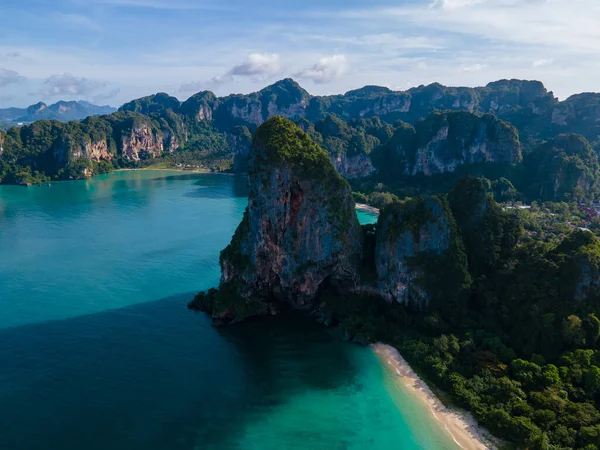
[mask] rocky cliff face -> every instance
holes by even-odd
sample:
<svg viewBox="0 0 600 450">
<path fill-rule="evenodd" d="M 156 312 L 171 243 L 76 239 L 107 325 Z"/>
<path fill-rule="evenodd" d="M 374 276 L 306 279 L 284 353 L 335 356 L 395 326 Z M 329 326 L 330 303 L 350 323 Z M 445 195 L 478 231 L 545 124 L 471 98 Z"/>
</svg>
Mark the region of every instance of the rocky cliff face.
<svg viewBox="0 0 600 450">
<path fill-rule="evenodd" d="M 521 147 L 517 130 L 507 123 L 492 115 L 480 116 L 465 112 L 438 112 L 418 122 L 413 128 L 410 124 L 398 125 L 391 139 L 378 149 L 371 157 L 377 169 L 385 174 L 430 175 L 452 172 L 465 165 L 487 163 L 513 165 L 522 161 Z"/>
<path fill-rule="evenodd" d="M 85 141 L 83 144 L 85 157 L 86 157 L 94 161 L 106 160 L 110 160 L 114 155 L 109 151 L 106 139 L 103 139 L 98 141 L 92 142 Z"/>
<path fill-rule="evenodd" d="M 580 301 L 587 299 L 592 294 L 597 294 L 600 283 L 600 240 L 592 233 L 588 231 L 576 231 L 564 239 L 554 252 L 555 254 L 560 255 L 564 262 L 561 275 L 561 287 L 564 291 L 566 298 L 574 298 Z"/>
<path fill-rule="evenodd" d="M 349 156 L 345 154 L 331 155 L 331 160 L 339 174 L 348 179 L 366 177 L 372 174 L 375 170 L 374 166 L 369 156 L 361 152 L 361 154 Z"/>
<path fill-rule="evenodd" d="M 250 152 L 252 141 L 252 135 L 246 126 L 234 127 L 227 135 L 228 144 L 234 153 L 233 170 L 237 173 L 243 173 L 247 171 L 248 165 L 248 157 Z"/>
<path fill-rule="evenodd" d="M 230 244 L 221 254 L 222 289 L 235 284 L 242 303 L 212 302 L 207 308 L 217 319 L 228 321 L 241 320 L 244 316 L 276 311 L 281 308 L 308 309 L 315 307 L 315 299 L 319 290 L 327 283 L 351 287 L 357 284 L 356 264 L 361 255 L 361 232 L 354 209 L 354 204 L 349 186 L 335 171 L 326 153 L 310 140 L 307 135 L 287 119 L 276 117 L 268 121 L 258 129 L 252 145 L 249 172 L 249 203 L 247 211 Z"/>
<path fill-rule="evenodd" d="M 591 147 L 588 141 L 582 136 L 574 134 L 565 134 L 549 140 L 530 153 L 525 160 L 525 166 L 531 186 L 531 194 L 545 200 L 556 201 L 582 200 L 585 193 L 585 198 L 596 199 L 600 194 L 600 165 L 597 154 Z"/>
<path fill-rule="evenodd" d="M 491 115 L 487 115 L 480 117 L 466 112 L 455 112 L 453 113 L 436 113 L 417 124 L 416 129 L 418 146 L 415 153 L 411 174 L 415 175 L 420 174 L 428 175 L 447 172 L 453 172 L 460 166 L 468 164 L 486 163 L 514 164 L 522 161 L 521 151 L 517 129 Z"/>
<path fill-rule="evenodd" d="M 454 219 L 444 198 L 438 197 L 432 197 L 425 199 L 417 199 L 389 206 L 382 212 L 377 225 L 376 237 L 375 260 L 378 293 L 389 302 L 398 302 L 413 310 L 424 310 L 433 302 L 443 301 L 439 296 L 439 287 L 436 283 L 456 286 L 456 292 L 445 292 L 447 302 L 452 303 L 462 287 L 469 282 L 466 255 Z"/>
<path fill-rule="evenodd" d="M 141 159 L 147 159 L 159 156 L 163 153 L 164 149 L 163 137 L 154 133 L 154 132 L 147 124 L 143 124 L 138 127 L 132 129 L 130 133 L 122 136 L 122 154 L 127 158 L 138 161 Z"/>
</svg>

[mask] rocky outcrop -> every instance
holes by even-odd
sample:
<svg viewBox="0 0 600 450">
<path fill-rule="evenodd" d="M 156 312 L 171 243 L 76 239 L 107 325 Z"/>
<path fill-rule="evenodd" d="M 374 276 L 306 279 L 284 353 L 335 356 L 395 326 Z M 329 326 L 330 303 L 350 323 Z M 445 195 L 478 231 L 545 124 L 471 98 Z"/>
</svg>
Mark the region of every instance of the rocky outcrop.
<svg viewBox="0 0 600 450">
<path fill-rule="evenodd" d="M 356 265 L 361 253 L 361 232 L 354 209 L 354 204 L 349 185 L 335 171 L 326 152 L 317 146 L 306 134 L 287 119 L 276 117 L 268 121 L 257 130 L 252 147 L 249 170 L 249 202 L 247 210 L 230 244 L 221 254 L 221 289 L 235 286 L 239 299 L 231 302 L 215 301 L 205 302 L 204 309 L 208 309 L 217 320 L 230 321 L 242 320 L 245 316 L 277 311 L 282 308 L 303 309 L 314 308 L 317 294 L 327 283 L 352 288 L 358 280 Z"/>
<path fill-rule="evenodd" d="M 209 122 L 213 120 L 213 115 L 218 105 L 218 99 L 215 94 L 209 91 L 202 91 L 192 96 L 184 102 L 182 104 L 178 111 L 182 115 L 193 118 L 194 121 L 199 122 L 205 121 Z"/>
<path fill-rule="evenodd" d="M 233 171 L 240 172 L 247 168 L 248 138 L 236 132 L 236 127 L 245 127 L 251 134 L 265 121 L 274 116 L 284 116 L 291 120 L 312 123 L 314 133 L 303 127 L 318 144 L 328 152 L 335 167 L 345 178 L 361 178 L 379 172 L 389 176 L 404 176 L 446 174 L 471 164 L 514 164 L 521 161 L 521 144 L 527 153 L 559 133 L 577 132 L 587 138 L 593 148 L 600 148 L 600 94 L 578 94 L 561 103 L 539 81 L 503 80 L 478 88 L 449 87 L 436 83 L 403 91 L 394 91 L 384 87 L 368 86 L 339 95 L 312 96 L 291 79 L 285 79 L 254 93 L 232 95 L 220 98 L 208 91 L 195 94 L 182 103 L 177 98 L 161 93 L 138 99 L 123 105 L 118 113 L 65 124 L 61 127 L 45 121 L 20 128 L 14 141 L 29 151 L 17 153 L 20 160 L 13 165 L 29 167 L 51 177 L 61 177 L 69 160 L 69 151 L 81 152 L 82 158 L 104 160 L 113 155 L 136 161 L 154 157 L 181 148 L 187 151 L 198 151 L 199 164 L 217 160 L 223 169 L 233 160 Z M 60 102 L 56 106 L 36 105 L 30 111 L 44 119 L 51 110 L 64 116 L 91 105 L 81 102 Z M 331 122 L 334 115 L 351 125 L 319 129 L 320 122 Z M 88 148 L 79 148 L 82 136 L 94 144 Z M 404 121 L 399 134 L 390 139 L 395 128 L 398 132 L 399 120 Z M 369 121 L 385 122 L 387 126 L 358 123 Z M 560 192 L 562 184 L 559 179 L 556 189 Z M 586 183 L 583 179 L 578 187 L 585 188 Z M 100 147 L 106 139 L 106 150 Z"/>
<path fill-rule="evenodd" d="M 155 133 L 148 125 L 143 124 L 138 127 L 133 128 L 129 134 L 122 136 L 122 155 L 127 158 L 138 161 L 142 159 L 147 159 L 156 157 L 162 154 L 164 150 L 163 138 Z"/>
<path fill-rule="evenodd" d="M 361 154 L 349 156 L 346 154 L 338 154 L 337 156 L 331 155 L 332 162 L 339 174 L 348 179 L 366 177 L 372 174 L 375 170 L 372 162 L 368 155 L 361 153 Z"/>
<path fill-rule="evenodd" d="M 459 168 L 466 165 L 487 163 L 496 164 L 513 165 L 522 161 L 521 147 L 517 130 L 509 124 L 490 114 L 480 116 L 466 112 L 438 112 L 418 122 L 414 127 L 408 124 L 399 124 L 390 140 L 375 151 L 371 157 L 376 167 L 381 173 L 389 175 L 431 175 L 454 172 Z"/>
<path fill-rule="evenodd" d="M 530 184 L 530 196 L 550 201 L 564 201 L 590 199 L 596 199 L 600 194 L 600 165 L 597 153 L 592 149 L 588 141 L 582 136 L 574 134 L 565 134 L 549 140 L 538 147 L 525 158 L 525 166 Z"/>
<path fill-rule="evenodd" d="M 377 288 L 379 295 L 390 302 L 398 302 L 413 310 L 425 310 L 431 303 L 444 301 L 439 290 L 439 285 L 455 287 L 455 292 L 443 292 L 448 303 L 455 301 L 462 287 L 470 282 L 463 245 L 454 220 L 445 199 L 441 197 L 431 197 L 426 199 L 417 199 L 391 205 L 383 211 L 378 221 L 376 233 L 375 264 L 377 275 Z"/>
<path fill-rule="evenodd" d="M 591 295 L 596 295 L 600 286 L 600 240 L 592 233 L 588 231 L 579 230 L 566 237 L 553 252 L 565 261 L 562 268 L 561 279 L 561 287 L 564 291 L 566 298 L 573 298 L 579 301 L 585 300 Z"/>
<path fill-rule="evenodd" d="M 252 136 L 247 127 L 243 126 L 235 127 L 227 134 L 227 139 L 229 147 L 234 153 L 233 169 L 235 173 L 243 173 L 247 171 L 248 161 L 248 157 L 250 152 L 252 141 Z"/>
<path fill-rule="evenodd" d="M 499 261 L 506 258 L 513 251 L 522 235 L 523 231 L 518 220 L 515 220 L 497 204 L 492 195 L 487 193 L 493 188 L 489 180 L 469 176 L 461 178 L 448 193 L 449 205 L 463 239 L 471 274 L 476 277 L 488 274 L 496 270 Z"/>
<path fill-rule="evenodd" d="M 113 155 L 109 150 L 106 139 L 93 142 L 89 142 L 85 141 L 83 144 L 84 148 L 84 153 L 85 157 L 94 161 L 107 160 L 112 159 Z"/>
<path fill-rule="evenodd" d="M 521 149 L 517 130 L 510 125 L 489 114 L 481 117 L 470 113 L 462 112 L 436 113 L 416 125 L 416 129 L 418 146 L 415 152 L 413 165 L 410 174 L 415 175 L 419 174 L 428 175 L 439 173 L 453 172 L 460 166 L 479 163 L 514 164 L 522 161 Z"/>
</svg>

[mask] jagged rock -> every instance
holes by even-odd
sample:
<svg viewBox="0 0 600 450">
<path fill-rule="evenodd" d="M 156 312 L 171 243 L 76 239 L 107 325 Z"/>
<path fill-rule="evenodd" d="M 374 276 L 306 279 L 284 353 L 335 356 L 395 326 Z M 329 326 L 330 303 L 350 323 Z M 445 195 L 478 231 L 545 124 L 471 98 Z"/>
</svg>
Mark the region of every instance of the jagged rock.
<svg viewBox="0 0 600 450">
<path fill-rule="evenodd" d="M 565 238 L 553 252 L 566 260 L 561 275 L 561 288 L 565 291 L 565 298 L 573 298 L 579 301 L 585 300 L 592 294 L 597 294 L 600 287 L 600 240 L 592 233 L 588 231 L 578 230 Z"/>
<path fill-rule="evenodd" d="M 507 256 L 516 246 L 521 236 L 523 231 L 518 220 L 514 220 L 509 213 L 503 211 L 488 192 L 492 188 L 488 180 L 472 177 L 464 177 L 456 183 L 448 195 L 449 205 L 463 239 L 468 259 L 470 271 L 475 276 L 488 273 L 495 269 L 497 262 Z"/>
<path fill-rule="evenodd" d="M 234 154 L 233 169 L 235 173 L 243 173 L 247 171 L 248 155 L 249 155 L 252 142 L 252 135 L 246 126 L 240 126 L 239 127 L 235 127 L 227 134 L 228 144 Z"/>
<path fill-rule="evenodd" d="M 470 280 L 464 247 L 446 200 L 442 197 L 432 197 L 425 199 L 417 199 L 392 204 L 383 210 L 378 221 L 376 233 L 375 260 L 378 290 L 380 295 L 389 302 L 398 302 L 413 310 L 424 310 L 433 302 L 439 303 L 446 301 L 449 305 L 454 303 L 464 286 L 469 284 Z"/>
<path fill-rule="evenodd" d="M 525 165 L 529 180 L 531 184 L 530 191 L 531 196 L 550 201 L 559 201 L 580 200 L 584 197 L 595 199 L 600 193 L 600 166 L 597 153 L 592 149 L 588 141 L 582 136 L 574 134 L 564 134 L 550 140 L 536 148 L 525 160 Z"/>
<path fill-rule="evenodd" d="M 512 165 L 522 162 L 521 147 L 517 130 L 509 124 L 490 114 L 480 116 L 466 112 L 437 112 L 417 123 L 414 127 L 408 124 L 399 124 L 392 137 L 385 145 L 375 150 L 371 157 L 376 167 L 382 174 L 393 175 L 431 175 L 452 172 L 465 165 L 486 163 Z"/>
<path fill-rule="evenodd" d="M 126 157 L 133 160 L 148 159 L 158 156 L 164 152 L 164 145 L 162 137 L 155 134 L 153 130 L 146 124 L 141 124 L 140 126 L 133 128 L 129 134 L 122 136 L 122 154 Z"/>
<path fill-rule="evenodd" d="M 0 131 L 0 155 L 1 157 L 4 151 L 4 144 L 6 140 L 6 135 L 4 132 Z"/>
<path fill-rule="evenodd" d="M 221 254 L 220 260 L 222 272 L 221 289 L 234 286 L 238 300 L 212 302 L 211 314 L 220 319 L 238 320 L 242 316 L 264 313 L 283 307 L 295 309 L 312 309 L 318 292 L 326 283 L 343 285 L 347 288 L 357 285 L 357 265 L 361 252 L 361 234 L 349 185 L 334 169 L 326 152 L 320 148 L 301 130 L 287 119 L 276 117 L 269 120 L 258 129 L 253 141 L 249 170 L 249 205 L 231 243 Z"/>
<path fill-rule="evenodd" d="M 414 156 L 409 155 L 408 160 L 414 161 L 410 171 L 412 175 L 422 174 L 427 175 L 448 172 L 453 172 L 459 167 L 467 164 L 484 163 L 514 164 L 522 161 L 521 149 L 517 130 L 507 123 L 500 120 L 496 117 L 488 114 L 481 117 L 465 112 L 454 112 L 450 113 L 435 113 L 416 125 L 417 141 L 418 145 Z"/>
</svg>

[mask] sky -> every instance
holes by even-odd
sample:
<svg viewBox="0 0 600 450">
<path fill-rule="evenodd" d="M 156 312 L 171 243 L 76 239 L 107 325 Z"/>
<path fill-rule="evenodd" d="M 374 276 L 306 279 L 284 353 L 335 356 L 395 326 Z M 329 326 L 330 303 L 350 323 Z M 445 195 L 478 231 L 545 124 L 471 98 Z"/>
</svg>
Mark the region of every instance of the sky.
<svg viewBox="0 0 600 450">
<path fill-rule="evenodd" d="M 282 78 L 292 77 L 313 95 L 336 94 L 367 85 L 382 85 L 398 91 L 433 82 L 449 85 L 478 86 L 503 78 L 539 79 L 562 100 L 575 93 L 600 91 L 600 0 L 374 0 L 126 0 L 0 0 L 0 107 L 25 106 L 41 101 L 82 100 L 118 106 L 132 99 L 164 91 L 183 100 L 198 91 L 211 90 L 218 95 L 254 92 Z"/>
</svg>

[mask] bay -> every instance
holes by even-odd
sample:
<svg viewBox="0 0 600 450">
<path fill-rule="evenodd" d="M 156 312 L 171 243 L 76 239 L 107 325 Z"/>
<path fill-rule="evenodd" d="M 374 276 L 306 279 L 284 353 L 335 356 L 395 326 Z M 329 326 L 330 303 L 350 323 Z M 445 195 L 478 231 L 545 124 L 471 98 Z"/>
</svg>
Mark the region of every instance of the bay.
<svg viewBox="0 0 600 450">
<path fill-rule="evenodd" d="M 389 376 L 370 349 L 343 342 L 336 333 L 299 314 L 257 319 L 232 327 L 215 329 L 206 316 L 188 311 L 186 305 L 196 292 L 219 284 L 218 252 L 228 244 L 248 201 L 244 177 L 160 171 L 125 171 L 86 180 L 31 187 L 0 186 L 0 445 L 1 449 L 147 449 L 453 449 L 458 448 L 424 407 L 402 390 L 391 395 L 384 380 Z"/>
</svg>

